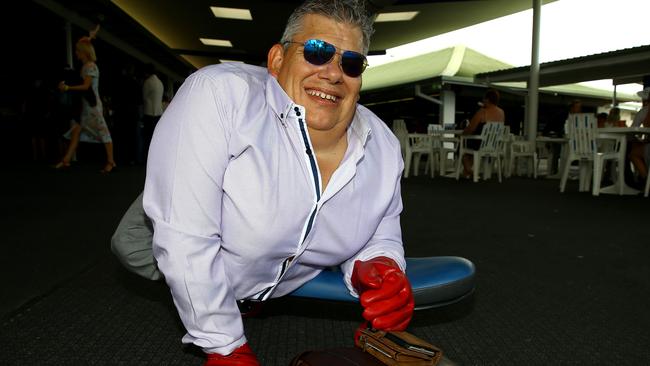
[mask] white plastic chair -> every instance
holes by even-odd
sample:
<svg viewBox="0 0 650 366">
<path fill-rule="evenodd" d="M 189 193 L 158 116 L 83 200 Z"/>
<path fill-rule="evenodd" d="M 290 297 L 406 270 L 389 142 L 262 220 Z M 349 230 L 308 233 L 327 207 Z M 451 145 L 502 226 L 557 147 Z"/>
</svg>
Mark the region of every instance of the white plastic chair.
<svg viewBox="0 0 650 366">
<path fill-rule="evenodd" d="M 404 161 L 405 165 L 404 170 L 404 178 L 408 178 L 411 165 L 414 161 L 413 168 L 414 168 L 413 175 L 416 176 L 418 175 L 420 161 L 423 155 L 427 155 L 427 161 L 430 165 L 431 178 L 434 176 L 434 165 L 432 141 L 432 137 L 427 134 L 408 134 L 408 141 L 405 147 L 405 156 Z"/>
<path fill-rule="evenodd" d="M 506 176 L 510 177 L 513 173 L 517 173 L 518 159 L 524 158 L 528 159 L 527 174 L 530 178 L 531 174 L 535 178 L 537 178 L 537 174 L 538 158 L 536 148 L 536 142 L 534 141 L 519 140 L 515 139 L 510 144 L 509 155 L 509 162 Z"/>
<path fill-rule="evenodd" d="M 600 184 L 605 160 L 610 160 L 621 161 L 624 153 L 620 148 L 619 138 L 615 136 L 611 138 L 616 141 L 612 149 L 606 152 L 599 152 L 598 147 L 595 115 L 588 113 L 577 113 L 570 114 L 566 123 L 567 135 L 569 139 L 567 159 L 564 163 L 560 185 L 560 191 L 564 192 L 572 162 L 577 161 L 579 165 L 580 172 L 579 179 L 579 191 L 589 191 L 589 176 L 593 176 L 592 183 L 592 194 L 598 196 L 600 191 Z M 619 173 L 617 178 L 623 180 L 623 166 L 618 166 Z"/>
<path fill-rule="evenodd" d="M 543 160 L 545 160 L 546 171 L 546 175 L 550 175 L 551 164 L 551 160 L 553 155 L 551 150 L 546 142 L 536 141 L 536 150 L 537 160 L 536 169 L 538 173 L 540 170 L 540 166 Z"/>
<path fill-rule="evenodd" d="M 450 137 L 444 136 L 444 126 L 437 124 L 430 124 L 428 127 L 428 132 L 430 136 L 432 136 L 433 153 L 432 157 L 433 161 L 432 168 L 437 161 L 440 176 L 444 176 L 447 171 L 448 162 L 450 153 L 454 156 L 458 149 L 459 139 L 458 137 Z M 434 177 L 434 173 L 432 173 L 432 177 Z"/>
<path fill-rule="evenodd" d="M 456 179 L 459 179 L 462 168 L 462 158 L 465 154 L 469 154 L 473 155 L 473 178 L 474 182 L 478 182 L 482 161 L 486 158 L 488 159 L 491 167 L 492 159 L 494 159 L 496 163 L 499 182 L 502 182 L 502 160 L 504 156 L 504 138 L 507 130 L 505 124 L 498 122 L 487 122 L 483 128 L 480 136 L 470 135 L 465 135 L 461 136 L 459 154 L 459 158 L 457 162 L 456 173 Z M 467 145 L 467 140 L 477 139 L 481 140 L 481 144 L 478 150 L 471 149 Z"/>
</svg>

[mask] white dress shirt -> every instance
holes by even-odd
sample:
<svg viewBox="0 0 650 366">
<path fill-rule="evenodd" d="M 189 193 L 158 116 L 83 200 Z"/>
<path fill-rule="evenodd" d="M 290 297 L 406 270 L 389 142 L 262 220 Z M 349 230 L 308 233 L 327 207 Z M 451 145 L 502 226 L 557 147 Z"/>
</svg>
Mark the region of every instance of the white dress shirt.
<svg viewBox="0 0 650 366">
<path fill-rule="evenodd" d="M 196 344 L 209 353 L 228 354 L 246 341 L 236 299 L 265 299 L 286 295 L 317 275 L 323 268 L 340 265 L 350 292 L 356 297 L 350 278 L 354 261 L 386 256 L 395 260 L 404 271 L 405 265 L 399 218 L 402 208 L 400 181 L 403 164 L 398 141 L 382 121 L 366 108 L 359 105 L 347 134 L 348 146 L 345 156 L 324 190 L 305 124 L 305 109 L 293 102 L 266 69 L 243 64 L 230 63 L 205 67 L 188 77 L 166 110 L 156 128 L 150 150 L 144 196 L 144 207 L 154 226 L 153 249 L 157 262 L 171 290 L 175 304 L 187 331 L 183 341 Z"/>
<path fill-rule="evenodd" d="M 142 90 L 143 92 L 143 114 L 150 116 L 159 116 L 163 114 L 162 102 L 164 87 L 160 79 L 154 74 L 152 74 L 144 81 Z"/>
</svg>

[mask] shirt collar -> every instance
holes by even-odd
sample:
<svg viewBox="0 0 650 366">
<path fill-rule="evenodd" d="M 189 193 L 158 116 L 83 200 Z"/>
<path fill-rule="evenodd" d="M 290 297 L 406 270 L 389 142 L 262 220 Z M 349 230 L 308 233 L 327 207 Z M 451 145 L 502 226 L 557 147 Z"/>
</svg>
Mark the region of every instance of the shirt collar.
<svg viewBox="0 0 650 366">
<path fill-rule="evenodd" d="M 359 106 L 357 106 L 350 128 L 355 136 L 359 139 L 363 146 L 365 146 L 369 137 L 371 133 L 371 128 L 369 123 L 366 118 L 365 119 L 360 110 Z"/>
<path fill-rule="evenodd" d="M 270 74 L 267 74 L 266 89 L 266 99 L 273 111 L 283 124 L 286 125 L 286 119 L 293 111 L 293 107 L 298 106 L 303 112 L 305 108 L 295 103 L 294 103 L 277 81 L 277 79 Z M 350 127 L 353 134 L 362 142 L 362 146 L 364 147 L 371 132 L 370 124 L 361 114 L 358 105 Z"/>
<path fill-rule="evenodd" d="M 277 79 L 270 74 L 267 74 L 266 87 L 266 100 L 273 111 L 280 120 L 283 125 L 286 125 L 286 118 L 291 110 L 291 108 L 294 103 L 282 88 L 277 81 Z"/>
</svg>

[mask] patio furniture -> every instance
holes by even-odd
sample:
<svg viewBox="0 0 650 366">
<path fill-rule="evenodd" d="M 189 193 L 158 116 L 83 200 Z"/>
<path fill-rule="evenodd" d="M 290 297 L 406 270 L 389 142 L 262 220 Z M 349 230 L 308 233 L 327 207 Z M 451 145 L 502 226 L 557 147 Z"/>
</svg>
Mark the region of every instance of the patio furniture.
<svg viewBox="0 0 650 366">
<path fill-rule="evenodd" d="M 506 175 L 508 178 L 514 173 L 518 173 L 518 159 L 527 159 L 528 164 L 526 172 L 529 177 L 532 176 L 537 179 L 537 174 L 538 158 L 536 148 L 536 142 L 517 139 L 515 139 L 510 143 L 509 154 L 509 162 Z"/>
<path fill-rule="evenodd" d="M 613 160 L 619 163 L 624 160 L 624 150 L 621 150 L 621 137 L 599 134 L 596 129 L 596 120 L 594 115 L 590 113 L 577 113 L 569 115 L 566 125 L 569 140 L 568 145 L 568 152 L 566 160 L 563 164 L 562 178 L 560 184 L 560 191 L 564 193 L 570 169 L 572 162 L 578 162 L 579 168 L 579 191 L 588 191 L 590 185 L 589 178 L 593 176 L 592 194 L 597 196 L 600 192 L 600 184 L 605 160 Z M 601 139 L 613 139 L 615 142 L 611 150 L 604 152 L 598 152 L 597 136 Z M 622 165 L 618 165 L 618 180 L 623 181 L 623 172 Z"/>
<path fill-rule="evenodd" d="M 433 157 L 434 163 L 437 163 L 440 176 L 444 176 L 446 174 L 449 160 L 453 161 L 457 158 L 456 155 L 458 151 L 458 147 L 460 140 L 458 136 L 462 133 L 462 130 L 445 130 L 443 125 L 430 124 L 428 127 L 428 134 L 432 137 Z M 448 159 L 451 154 L 452 159 Z M 433 172 L 431 177 L 434 177 Z"/>
<path fill-rule="evenodd" d="M 537 144 L 538 165 L 545 158 L 547 162 L 547 170 L 546 179 L 560 179 L 564 167 L 563 163 L 567 154 L 567 150 L 568 138 L 562 137 L 539 136 L 535 140 Z M 557 171 L 551 171 L 555 164 L 556 164 Z M 539 171 L 539 165 L 538 167 L 538 173 Z"/>
<path fill-rule="evenodd" d="M 431 177 L 434 177 L 435 163 L 433 157 L 434 153 L 433 152 L 432 137 L 427 134 L 407 134 L 407 142 L 405 146 L 404 167 L 404 178 L 408 178 L 411 165 L 413 165 L 413 175 L 416 176 L 418 175 L 420 161 L 423 155 L 427 157 L 427 164 L 430 165 L 431 172 Z"/>
<path fill-rule="evenodd" d="M 462 135 L 460 143 L 459 156 L 456 169 L 456 179 L 459 179 L 462 167 L 462 159 L 465 154 L 469 154 L 473 156 L 473 181 L 478 182 L 481 166 L 482 168 L 484 158 L 488 161 L 485 165 L 485 178 L 490 175 L 492 163 L 496 162 L 498 177 L 500 183 L 502 180 L 502 162 L 505 154 L 504 145 L 507 131 L 506 127 L 503 123 L 495 122 L 487 122 L 483 128 L 480 136 L 472 135 Z M 478 150 L 474 150 L 467 146 L 467 140 L 480 140 L 481 144 Z"/>
<path fill-rule="evenodd" d="M 650 134 L 650 128 L 646 127 L 607 127 L 597 129 L 599 139 L 605 137 L 613 138 L 617 137 L 620 151 L 619 160 L 619 167 L 624 167 L 627 142 L 629 135 L 637 135 Z M 639 194 L 640 190 L 628 186 L 623 178 L 622 168 L 617 172 L 617 176 L 613 185 L 601 188 L 599 193 L 604 194 L 633 195 Z"/>
</svg>

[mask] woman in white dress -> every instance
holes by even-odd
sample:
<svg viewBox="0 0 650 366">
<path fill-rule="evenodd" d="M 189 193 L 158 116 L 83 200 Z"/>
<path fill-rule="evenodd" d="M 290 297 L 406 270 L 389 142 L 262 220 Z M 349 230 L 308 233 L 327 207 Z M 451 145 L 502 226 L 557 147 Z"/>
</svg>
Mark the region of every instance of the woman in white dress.
<svg viewBox="0 0 650 366">
<path fill-rule="evenodd" d="M 64 81 L 59 84 L 59 89 L 63 92 L 71 91 L 84 93 L 79 124 L 75 121 L 70 130 L 64 136 L 70 140 L 68 148 L 61 161 L 55 165 L 56 170 L 68 168 L 80 141 L 104 144 L 107 156 L 107 160 L 101 172 L 110 173 L 116 166 L 113 155 L 113 146 L 111 136 L 103 114 L 102 102 L 99 93 L 99 70 L 95 62 L 97 58 L 91 41 L 98 28 L 96 28 L 89 37 L 83 37 L 76 43 L 75 52 L 76 56 L 82 63 L 81 75 L 83 82 L 78 85 L 66 85 Z"/>
</svg>

